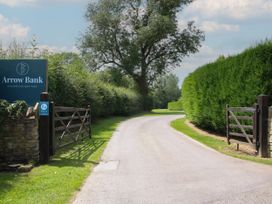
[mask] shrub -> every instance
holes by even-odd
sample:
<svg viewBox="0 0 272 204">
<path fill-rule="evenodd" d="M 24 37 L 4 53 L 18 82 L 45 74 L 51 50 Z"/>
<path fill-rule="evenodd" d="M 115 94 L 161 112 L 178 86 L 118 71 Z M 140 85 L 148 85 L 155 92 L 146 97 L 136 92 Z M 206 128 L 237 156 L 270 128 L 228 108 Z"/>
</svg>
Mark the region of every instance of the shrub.
<svg viewBox="0 0 272 204">
<path fill-rule="evenodd" d="M 7 106 L 8 108 L 9 104 L 6 100 L 0 100 L 0 125 L 4 119 L 8 117 Z"/>
<path fill-rule="evenodd" d="M 257 46 L 246 50 L 244 52 L 238 55 L 229 57 L 228 58 L 220 57 L 216 62 L 205 65 L 201 67 L 187 77 L 184 82 L 182 87 L 183 99 L 183 106 L 188 118 L 201 127 L 223 132 L 225 128 L 225 108 L 226 104 L 233 106 L 252 106 L 256 100 L 256 97 L 260 94 L 272 95 L 272 82 L 271 78 L 272 74 L 272 41 L 267 41 Z"/>
<path fill-rule="evenodd" d="M 6 109 L 8 113 L 8 117 L 12 119 L 20 119 L 25 117 L 28 109 L 28 106 L 26 102 L 24 101 L 15 101 L 15 103 L 11 103 Z"/>
<path fill-rule="evenodd" d="M 64 53 L 60 54 L 56 54 L 49 57 L 49 94 L 56 105 L 79 107 L 86 107 L 90 104 L 93 118 L 102 117 L 113 115 L 128 115 L 140 111 L 141 107 L 140 100 L 140 96 L 133 90 L 116 86 L 105 82 L 101 78 L 98 73 L 91 73 L 86 70 L 83 62 L 77 54 Z"/>
<path fill-rule="evenodd" d="M 15 101 L 15 102 L 10 104 L 5 100 L 0 100 L 0 125 L 4 120 L 9 118 L 14 120 L 19 119 L 21 119 L 25 117 L 26 115 L 27 109 L 28 111 L 28 106 L 26 102 L 24 101 Z"/>
<path fill-rule="evenodd" d="M 182 110 L 182 100 L 181 97 L 178 101 L 170 102 L 168 104 L 168 110 Z"/>
</svg>

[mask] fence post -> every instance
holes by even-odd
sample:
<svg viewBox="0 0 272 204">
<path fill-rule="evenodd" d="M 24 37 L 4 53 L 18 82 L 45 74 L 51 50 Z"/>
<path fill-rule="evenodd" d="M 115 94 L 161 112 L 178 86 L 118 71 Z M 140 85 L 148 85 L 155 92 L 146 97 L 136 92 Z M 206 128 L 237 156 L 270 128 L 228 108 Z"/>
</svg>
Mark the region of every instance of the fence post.
<svg viewBox="0 0 272 204">
<path fill-rule="evenodd" d="M 49 120 L 50 118 L 50 129 L 49 142 L 50 156 L 53 156 L 55 154 L 56 150 L 56 145 L 55 128 L 55 105 L 53 101 L 50 102 L 50 107 L 49 112 L 50 110 L 49 114 L 50 116 Z"/>
<path fill-rule="evenodd" d="M 227 141 L 230 146 L 229 130 L 229 111 L 228 110 L 229 106 L 227 103 L 226 108 L 226 129 Z"/>
<path fill-rule="evenodd" d="M 40 96 L 39 111 L 39 140 L 40 158 L 40 162 L 41 164 L 45 164 L 49 162 L 49 96 L 47 92 L 42 92 Z"/>
<path fill-rule="evenodd" d="M 269 150 L 268 131 L 268 96 L 266 95 L 261 95 L 259 96 L 258 97 L 258 103 L 260 112 L 259 113 L 259 145 L 260 143 L 259 155 L 264 158 L 268 158 L 269 156 Z"/>
<path fill-rule="evenodd" d="M 271 139 L 272 135 L 271 137 L 272 129 L 272 122 L 271 124 L 272 120 L 272 110 L 269 106 L 269 111 L 268 126 L 268 136 L 269 150 L 269 157 L 271 157 L 271 156 L 272 151 L 271 153 L 272 148 L 271 150 L 272 146 L 272 137 Z"/>
<path fill-rule="evenodd" d="M 259 107 L 257 103 L 254 104 L 255 111 L 253 117 L 253 143 L 255 143 L 256 154 L 257 153 L 258 153 L 259 148 L 260 144 L 258 134 L 259 130 L 258 125 L 259 127 Z"/>
<path fill-rule="evenodd" d="M 92 138 L 92 134 L 91 123 L 91 109 L 90 105 L 88 105 L 89 115 L 89 137 Z"/>
</svg>

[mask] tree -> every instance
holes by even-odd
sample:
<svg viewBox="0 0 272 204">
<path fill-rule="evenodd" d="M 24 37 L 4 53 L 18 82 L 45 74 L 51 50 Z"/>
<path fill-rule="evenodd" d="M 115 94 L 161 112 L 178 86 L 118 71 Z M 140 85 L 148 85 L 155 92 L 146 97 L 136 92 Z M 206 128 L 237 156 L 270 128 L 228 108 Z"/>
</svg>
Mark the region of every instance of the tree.
<svg viewBox="0 0 272 204">
<path fill-rule="evenodd" d="M 31 40 L 30 45 L 31 46 L 30 49 L 29 53 L 30 53 L 32 58 L 37 58 L 35 57 L 39 56 L 39 51 L 40 51 L 39 49 L 36 35 L 33 35 Z"/>
<path fill-rule="evenodd" d="M 1 41 L 0 42 L 0 59 L 5 59 L 7 54 L 5 48 L 4 50 L 3 45 Z"/>
<path fill-rule="evenodd" d="M 46 49 L 39 48 L 37 40 L 37 37 L 34 35 L 32 38 L 30 43 L 21 42 L 15 39 L 10 42 L 9 43 L 7 47 L 4 47 L 1 41 L 0 42 L 0 59 L 20 59 L 27 58 L 31 59 L 38 58 L 48 58 L 50 54 Z"/>
<path fill-rule="evenodd" d="M 197 52 L 201 42 L 204 38 L 203 32 L 196 28 L 193 22 L 189 22 L 185 27 L 181 28 L 178 26 L 177 13 L 182 10 L 185 6 L 192 2 L 192 0 L 101 0 L 89 4 L 86 15 L 87 19 L 90 23 L 89 28 L 82 38 L 82 53 L 89 59 L 92 69 L 98 69 L 105 66 L 113 67 L 130 76 L 136 82 L 139 93 L 143 96 L 145 109 L 150 86 L 157 77 L 165 73 L 170 69 L 175 67 L 181 63 L 184 57 Z"/>
<path fill-rule="evenodd" d="M 5 58 L 9 59 L 13 59 L 24 58 L 27 56 L 28 56 L 27 49 L 25 43 L 21 43 L 14 39 L 12 42 L 10 42 L 5 52 L 6 53 Z"/>
<path fill-rule="evenodd" d="M 175 101 L 179 99 L 181 91 L 180 90 L 178 85 L 178 81 L 179 81 L 178 77 L 173 74 L 169 74 L 158 78 L 157 82 L 154 84 L 153 93 L 153 100 L 154 108 L 167 108 L 167 106 L 168 102 Z"/>
<path fill-rule="evenodd" d="M 118 87 L 122 87 L 132 89 L 136 90 L 135 89 L 135 84 L 133 80 L 129 76 L 122 74 L 119 70 L 115 69 L 111 69 L 109 68 L 102 71 L 97 72 L 96 74 L 99 80 L 103 81 L 104 82 L 112 84 Z"/>
</svg>

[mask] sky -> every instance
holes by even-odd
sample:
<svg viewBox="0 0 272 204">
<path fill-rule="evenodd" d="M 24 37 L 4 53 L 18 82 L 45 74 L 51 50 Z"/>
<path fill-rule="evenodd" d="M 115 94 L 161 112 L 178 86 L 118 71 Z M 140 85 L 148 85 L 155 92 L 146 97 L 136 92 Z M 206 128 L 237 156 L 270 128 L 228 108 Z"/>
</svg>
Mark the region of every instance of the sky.
<svg viewBox="0 0 272 204">
<path fill-rule="evenodd" d="M 197 26 L 205 32 L 205 39 L 198 53 L 185 58 L 180 67 L 173 71 L 179 78 L 181 84 L 185 77 L 199 67 L 215 60 L 221 55 L 227 56 L 237 54 L 247 48 L 253 46 L 266 39 L 272 39 L 272 0 L 196 0 L 178 14 L 179 26 L 185 25 L 188 21 L 194 20 Z M 87 28 L 88 24 L 84 16 L 88 4 L 91 0 L 0 0 L 0 39 L 4 46 L 15 38 L 21 42 L 29 42 L 34 34 L 37 37 L 40 47 L 46 48 L 52 51 L 76 51 L 76 47 L 82 34 Z"/>
</svg>

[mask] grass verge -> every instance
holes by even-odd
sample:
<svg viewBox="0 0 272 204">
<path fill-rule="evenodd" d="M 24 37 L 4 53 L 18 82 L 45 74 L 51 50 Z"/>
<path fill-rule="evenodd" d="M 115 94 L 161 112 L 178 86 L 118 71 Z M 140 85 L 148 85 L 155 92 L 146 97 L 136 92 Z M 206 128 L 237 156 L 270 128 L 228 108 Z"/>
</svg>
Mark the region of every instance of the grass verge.
<svg viewBox="0 0 272 204">
<path fill-rule="evenodd" d="M 194 130 L 185 123 L 186 119 L 182 118 L 184 119 L 179 119 L 171 122 L 171 126 L 178 131 L 181 132 L 195 140 L 222 153 L 233 157 L 245 160 L 247 160 L 259 163 L 270 165 L 272 165 L 272 160 L 271 158 L 267 159 L 248 155 L 244 153 L 237 151 L 236 151 L 229 145 L 225 142 L 219 139 L 218 139 L 205 135 L 199 133 Z"/>
<path fill-rule="evenodd" d="M 0 203 L 25 204 L 25 203 L 32 204 L 37 203 L 41 204 L 46 203 L 60 204 L 68 202 L 76 191 L 79 190 L 86 177 L 90 174 L 90 170 L 97 164 L 108 142 L 119 123 L 124 120 L 131 117 L 113 117 L 115 118 L 104 119 L 99 121 L 94 125 L 92 130 L 93 134 L 93 140 L 86 139 L 75 144 L 70 145 L 58 151 L 56 155 L 51 159 L 49 164 L 40 166 L 35 168 L 29 173 L 12 173 L 0 172 Z M 183 113 L 179 111 L 173 111 L 158 109 L 156 109 L 149 113 L 140 113 L 133 117 L 142 116 L 147 116 L 177 114 Z"/>
<path fill-rule="evenodd" d="M 128 118 L 122 117 L 113 117 L 115 118 L 104 119 L 97 122 L 93 127 L 93 141 L 88 139 L 66 147 L 57 152 L 57 154 L 53 157 L 48 165 L 43 165 L 35 168 L 29 173 L 0 173 L 0 203 L 25 204 L 25 203 L 32 204 L 41 204 L 45 203 L 60 204 L 67 203 L 72 197 L 77 190 L 79 190 L 83 182 L 90 173 L 90 171 L 99 161 L 100 157 L 108 142 L 119 123 Z"/>
<path fill-rule="evenodd" d="M 154 109 L 150 112 L 143 115 L 145 116 L 149 116 L 164 115 L 180 115 L 184 113 L 183 111 L 176 111 L 165 109 Z"/>
</svg>

